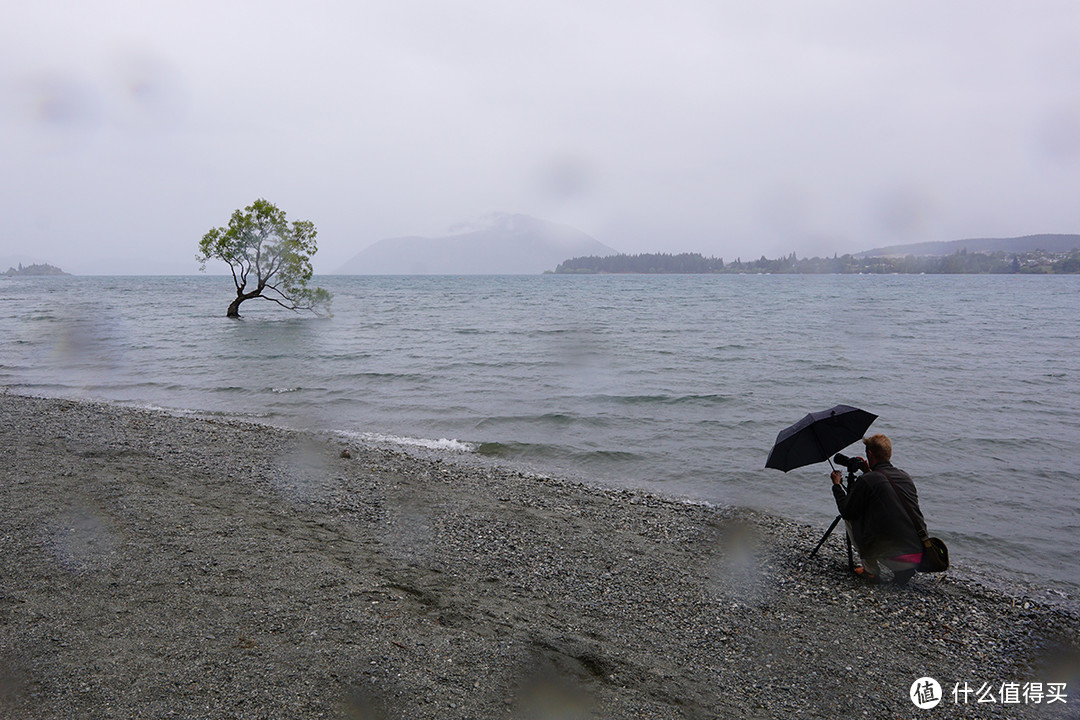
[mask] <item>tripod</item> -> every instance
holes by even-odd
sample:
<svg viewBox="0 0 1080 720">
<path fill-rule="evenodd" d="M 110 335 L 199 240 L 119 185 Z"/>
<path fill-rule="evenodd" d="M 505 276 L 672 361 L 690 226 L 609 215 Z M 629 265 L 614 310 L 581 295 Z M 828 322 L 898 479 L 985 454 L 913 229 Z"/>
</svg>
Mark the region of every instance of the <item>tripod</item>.
<svg viewBox="0 0 1080 720">
<path fill-rule="evenodd" d="M 815 556 L 819 550 L 842 519 L 842 515 L 838 515 L 834 520 L 810 554 L 811 557 Z M 854 570 L 854 563 L 852 543 L 849 535 L 845 531 L 845 539 L 847 551 L 849 570 Z M 854 471 L 849 466 L 845 486 L 845 490 L 849 490 L 851 486 L 856 480 Z"/>
</svg>

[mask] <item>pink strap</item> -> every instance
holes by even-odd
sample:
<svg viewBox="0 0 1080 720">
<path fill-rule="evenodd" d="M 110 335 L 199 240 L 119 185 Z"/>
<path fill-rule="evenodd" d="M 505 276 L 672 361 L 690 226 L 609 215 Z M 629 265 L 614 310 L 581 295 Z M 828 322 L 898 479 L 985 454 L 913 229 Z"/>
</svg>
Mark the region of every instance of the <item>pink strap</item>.
<svg viewBox="0 0 1080 720">
<path fill-rule="evenodd" d="M 891 557 L 891 560 L 898 562 L 916 563 L 920 563 L 922 559 L 922 553 L 915 553 Z"/>
</svg>

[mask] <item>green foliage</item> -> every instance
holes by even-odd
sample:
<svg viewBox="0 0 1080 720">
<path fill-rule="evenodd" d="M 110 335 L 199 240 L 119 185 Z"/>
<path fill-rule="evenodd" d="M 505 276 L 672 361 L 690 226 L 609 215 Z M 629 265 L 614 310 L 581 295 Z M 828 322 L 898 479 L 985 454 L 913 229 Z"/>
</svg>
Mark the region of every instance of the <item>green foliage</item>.
<svg viewBox="0 0 1080 720">
<path fill-rule="evenodd" d="M 1054 262 L 1053 267 L 1054 272 L 1059 273 L 1080 273 L 1080 251 L 1075 250 Z"/>
<path fill-rule="evenodd" d="M 227 226 L 210 229 L 200 241 L 198 260 L 202 271 L 209 259 L 220 259 L 230 266 L 238 295 L 229 308 L 228 315 L 238 316 L 239 303 L 260 296 L 289 309 L 329 313 L 330 293 L 321 288 L 308 288 L 312 275 L 311 257 L 317 251 L 315 225 L 309 221 L 288 222 L 284 212 L 264 199 L 259 199 L 249 206 L 233 213 Z"/>
</svg>

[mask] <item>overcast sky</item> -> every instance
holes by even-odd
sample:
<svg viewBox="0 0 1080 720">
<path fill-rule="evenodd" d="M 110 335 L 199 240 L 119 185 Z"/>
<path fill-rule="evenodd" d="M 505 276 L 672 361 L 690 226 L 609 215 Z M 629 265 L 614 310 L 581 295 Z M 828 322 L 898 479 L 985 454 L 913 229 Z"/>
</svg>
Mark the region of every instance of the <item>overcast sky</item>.
<svg viewBox="0 0 1080 720">
<path fill-rule="evenodd" d="M 496 211 L 520 212 L 575 226 L 621 252 L 694 251 L 726 258 L 844 253 L 895 243 L 1080 230 L 1080 2 L 834 0 L 607 2 L 588 0 L 345 1 L 38 0 L 7 4 L 0 30 L 0 258 L 21 254 L 79 273 L 191 273 L 200 236 L 261 196 L 320 230 L 316 271 L 331 271 L 362 248 L 385 237 L 442 234 L 450 225 Z"/>
</svg>

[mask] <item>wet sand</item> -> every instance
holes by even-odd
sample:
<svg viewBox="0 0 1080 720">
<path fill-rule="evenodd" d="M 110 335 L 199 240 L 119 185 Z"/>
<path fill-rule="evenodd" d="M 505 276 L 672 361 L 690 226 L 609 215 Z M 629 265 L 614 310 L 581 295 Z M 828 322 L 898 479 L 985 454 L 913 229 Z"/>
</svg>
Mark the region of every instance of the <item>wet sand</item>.
<svg viewBox="0 0 1080 720">
<path fill-rule="evenodd" d="M 908 697 L 909 686 L 923 675 L 939 679 L 946 697 L 932 717 L 1076 717 L 1080 701 L 1080 623 L 1073 612 L 1033 600 L 1033 593 L 987 590 L 960 572 L 916 577 L 907 588 L 865 585 L 848 574 L 843 544 L 835 537 L 816 559 L 807 555 L 823 531 L 747 510 L 716 508 L 468 463 L 441 461 L 327 436 L 90 403 L 0 395 L 0 718 L 761 718 L 912 717 L 921 714 Z M 957 683 L 1067 682 L 1068 703 L 955 703 L 951 692 Z"/>
</svg>

